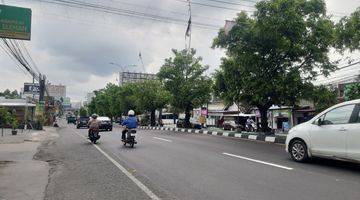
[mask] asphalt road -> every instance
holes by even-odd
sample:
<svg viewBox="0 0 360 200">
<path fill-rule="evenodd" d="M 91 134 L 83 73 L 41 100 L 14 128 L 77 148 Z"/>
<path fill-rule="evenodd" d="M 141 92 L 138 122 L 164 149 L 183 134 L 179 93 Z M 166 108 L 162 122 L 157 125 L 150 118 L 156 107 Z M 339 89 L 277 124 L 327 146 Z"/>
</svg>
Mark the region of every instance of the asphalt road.
<svg viewBox="0 0 360 200">
<path fill-rule="evenodd" d="M 86 136 L 87 129 L 77 129 L 73 126 L 66 126 L 59 130 L 60 137 L 55 145 L 48 146 L 46 151 L 51 150 L 50 157 L 55 156 L 60 167 L 54 167 L 54 172 L 46 193 L 47 199 L 150 199 L 149 194 L 143 191 L 150 191 L 157 197 L 162 199 L 209 200 L 273 200 L 298 200 L 302 199 L 307 200 L 333 200 L 343 199 L 354 200 L 360 198 L 360 166 L 356 164 L 320 159 L 315 159 L 306 164 L 296 163 L 290 160 L 284 150 L 284 146 L 273 144 L 239 139 L 187 133 L 176 133 L 167 131 L 139 130 L 137 137 L 138 143 L 134 149 L 123 146 L 120 140 L 121 136 L 121 128 L 116 128 L 111 132 L 101 132 L 102 136 L 96 148 L 79 135 Z M 115 164 L 123 166 L 139 182 L 144 186 L 145 190 L 120 170 Z"/>
</svg>

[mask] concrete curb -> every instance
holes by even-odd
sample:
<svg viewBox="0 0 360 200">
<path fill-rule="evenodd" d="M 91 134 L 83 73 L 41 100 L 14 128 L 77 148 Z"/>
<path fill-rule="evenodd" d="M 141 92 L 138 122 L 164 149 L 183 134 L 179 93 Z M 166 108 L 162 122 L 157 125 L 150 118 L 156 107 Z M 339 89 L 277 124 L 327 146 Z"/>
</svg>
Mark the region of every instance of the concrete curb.
<svg viewBox="0 0 360 200">
<path fill-rule="evenodd" d="M 196 129 L 175 128 L 163 127 L 140 126 L 139 129 L 148 130 L 164 130 L 177 132 L 190 133 L 213 135 L 225 137 L 239 138 L 258 141 L 267 142 L 273 143 L 284 144 L 286 139 L 286 136 L 280 136 L 276 135 L 274 136 L 258 135 L 254 135 L 247 133 L 232 133 L 228 132 L 212 131 Z"/>
</svg>

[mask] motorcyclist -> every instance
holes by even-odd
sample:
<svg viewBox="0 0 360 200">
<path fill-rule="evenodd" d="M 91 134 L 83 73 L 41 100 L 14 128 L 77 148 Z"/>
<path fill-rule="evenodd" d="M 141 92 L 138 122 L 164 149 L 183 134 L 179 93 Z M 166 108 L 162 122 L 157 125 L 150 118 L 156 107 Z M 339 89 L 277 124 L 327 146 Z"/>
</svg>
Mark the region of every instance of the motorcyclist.
<svg viewBox="0 0 360 200">
<path fill-rule="evenodd" d="M 125 128 L 122 132 L 122 141 L 125 141 L 126 139 L 126 133 L 130 130 L 128 129 L 133 129 L 137 128 L 138 124 L 137 118 L 135 116 L 135 112 L 133 110 L 129 110 L 128 113 L 128 118 L 126 119 L 122 122 L 122 126 L 125 126 Z"/>
<path fill-rule="evenodd" d="M 246 127 L 249 131 L 253 129 L 252 124 L 254 123 L 253 119 L 252 119 L 249 117 L 246 122 Z"/>
<path fill-rule="evenodd" d="M 88 133 L 90 138 L 90 133 L 93 131 L 99 131 L 100 122 L 101 121 L 97 120 L 98 115 L 97 117 L 97 114 L 92 114 L 91 118 L 88 123 L 89 129 Z"/>
</svg>

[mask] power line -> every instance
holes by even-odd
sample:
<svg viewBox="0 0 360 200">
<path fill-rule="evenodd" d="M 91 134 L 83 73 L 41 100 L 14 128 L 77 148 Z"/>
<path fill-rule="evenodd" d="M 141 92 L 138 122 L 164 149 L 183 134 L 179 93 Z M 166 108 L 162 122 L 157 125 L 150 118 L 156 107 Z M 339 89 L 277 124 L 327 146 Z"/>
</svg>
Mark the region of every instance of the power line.
<svg viewBox="0 0 360 200">
<path fill-rule="evenodd" d="M 36 0 L 41 2 L 54 4 L 84 9 L 92 10 L 119 15 L 138 18 L 151 20 L 169 23 L 171 22 L 176 24 L 185 25 L 186 21 L 179 19 L 173 18 L 157 15 L 145 13 L 127 9 L 123 9 L 114 7 L 106 6 L 100 4 L 88 3 L 72 0 L 74 1 L 64 0 Z M 216 26 L 212 24 L 208 24 L 199 22 L 193 22 L 194 25 L 203 28 L 218 30 L 220 26 Z"/>
<path fill-rule="evenodd" d="M 248 5 L 240 3 L 234 2 L 225 1 L 221 0 L 205 0 L 207 1 L 219 3 L 231 5 L 236 5 L 241 6 L 254 8 L 254 5 Z M 251 3 L 255 3 L 257 2 L 253 2 Z"/>
<path fill-rule="evenodd" d="M 110 0 L 108 1 L 115 2 L 122 4 L 127 5 L 138 8 L 140 7 L 141 8 L 153 10 L 157 10 L 162 12 L 166 12 L 168 13 L 177 15 L 187 17 L 187 13 L 180 12 L 172 10 L 164 9 L 159 8 L 151 6 L 145 6 L 138 4 L 137 4 L 126 2 L 119 0 Z M 193 13 L 192 17 L 203 18 L 203 19 L 216 20 L 221 20 L 222 22 L 226 20 L 224 19 L 212 18 L 212 17 L 201 15 L 196 14 L 195 16 Z"/>
<path fill-rule="evenodd" d="M 246 10 L 242 10 L 234 8 L 227 7 L 215 5 L 202 3 L 198 2 L 192 2 L 191 4 L 195 5 L 199 5 L 201 6 L 215 8 L 227 10 L 238 11 L 238 12 L 241 11 L 250 12 L 252 13 L 253 11 Z M 173 0 L 176 1 L 184 3 L 187 3 L 187 1 L 183 0 Z M 247 6 L 250 7 L 252 6 Z"/>
</svg>

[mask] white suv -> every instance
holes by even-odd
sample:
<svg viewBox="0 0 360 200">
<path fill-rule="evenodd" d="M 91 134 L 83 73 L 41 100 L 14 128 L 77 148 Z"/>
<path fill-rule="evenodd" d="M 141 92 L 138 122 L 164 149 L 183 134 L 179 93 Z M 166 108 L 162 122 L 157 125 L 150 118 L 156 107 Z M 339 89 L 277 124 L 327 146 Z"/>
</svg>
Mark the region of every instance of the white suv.
<svg viewBox="0 0 360 200">
<path fill-rule="evenodd" d="M 296 126 L 290 130 L 286 140 L 286 150 L 290 155 L 292 159 L 298 162 L 302 162 L 313 156 L 352 161 L 356 162 L 360 162 L 360 98 L 356 100 L 349 101 L 335 105 L 322 112 L 307 122 Z"/>
</svg>

